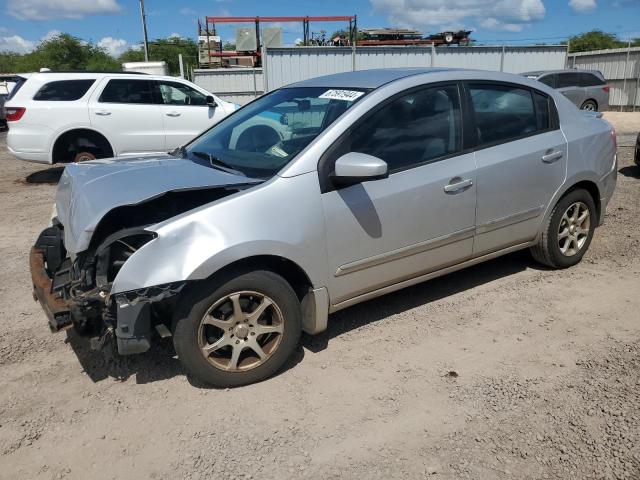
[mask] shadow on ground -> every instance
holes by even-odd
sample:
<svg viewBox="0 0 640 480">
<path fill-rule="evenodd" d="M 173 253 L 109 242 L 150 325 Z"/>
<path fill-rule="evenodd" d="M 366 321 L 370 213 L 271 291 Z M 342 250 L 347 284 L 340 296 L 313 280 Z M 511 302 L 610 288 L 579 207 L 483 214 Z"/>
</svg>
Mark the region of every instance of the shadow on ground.
<svg viewBox="0 0 640 480">
<path fill-rule="evenodd" d="M 64 170 L 64 165 L 59 167 L 54 167 L 32 173 L 25 178 L 26 183 L 33 184 L 57 184 Z"/>
<path fill-rule="evenodd" d="M 303 346 L 313 352 L 318 352 L 327 347 L 329 341 L 333 338 L 367 324 L 384 320 L 391 316 L 470 289 L 497 279 L 513 275 L 530 268 L 539 269 L 545 268 L 533 261 L 528 250 L 517 252 L 453 273 L 362 303 L 330 315 L 327 331 L 315 336 L 304 335 L 303 340 Z"/>
<path fill-rule="evenodd" d="M 631 165 L 633 166 L 626 166 L 619 169 L 619 173 L 627 177 L 638 179 L 640 179 L 640 167 L 635 165 Z"/>
<path fill-rule="evenodd" d="M 284 371 L 294 367 L 303 360 L 306 351 L 318 352 L 326 348 L 331 339 L 369 323 L 388 320 L 388 317 L 406 310 L 412 309 L 498 279 L 516 274 L 530 268 L 541 268 L 531 258 L 527 251 L 521 251 L 420 284 L 349 308 L 331 315 L 327 331 L 317 336 L 304 335 L 301 345 L 285 367 Z M 94 383 L 109 378 L 125 381 L 134 376 L 137 384 L 144 384 L 168 379 L 185 374 L 177 358 L 171 339 L 153 341 L 151 350 L 143 354 L 128 356 L 120 356 L 108 345 L 100 352 L 90 350 L 89 340 L 70 330 L 67 334 L 67 340 L 85 371 Z M 198 389 L 210 387 L 190 377 L 189 382 Z"/>
</svg>

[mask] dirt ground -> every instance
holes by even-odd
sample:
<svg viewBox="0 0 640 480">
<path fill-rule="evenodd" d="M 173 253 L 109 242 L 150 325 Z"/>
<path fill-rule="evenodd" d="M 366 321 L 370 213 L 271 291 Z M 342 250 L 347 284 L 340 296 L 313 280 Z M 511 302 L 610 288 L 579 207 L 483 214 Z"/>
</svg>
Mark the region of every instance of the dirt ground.
<svg viewBox="0 0 640 480">
<path fill-rule="evenodd" d="M 25 177 L 44 168 L 12 159 L 5 150 L 4 134 L 0 134 L 0 324 L 0 479 L 229 479 L 233 478 L 390 479 L 640 479 L 640 169 L 632 165 L 631 135 L 620 136 L 618 187 L 606 217 L 582 263 L 570 270 L 552 271 L 541 268 L 523 251 L 340 312 L 331 316 L 329 330 L 318 337 L 305 337 L 296 357 L 284 372 L 260 384 L 229 390 L 204 389 L 184 376 L 169 340 L 142 356 L 115 358 L 90 352 L 86 343 L 72 334 L 50 334 L 40 307 L 32 300 L 27 263 L 28 249 L 48 220 L 55 186 L 25 183 Z M 618 133 L 632 133 L 631 129 L 618 125 Z"/>
</svg>

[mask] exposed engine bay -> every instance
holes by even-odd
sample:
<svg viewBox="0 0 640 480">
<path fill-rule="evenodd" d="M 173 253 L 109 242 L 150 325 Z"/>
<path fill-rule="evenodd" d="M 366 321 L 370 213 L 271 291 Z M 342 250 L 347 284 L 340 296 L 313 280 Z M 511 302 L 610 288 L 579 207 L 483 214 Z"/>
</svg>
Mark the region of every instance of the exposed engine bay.
<svg viewBox="0 0 640 480">
<path fill-rule="evenodd" d="M 54 332 L 73 327 L 78 333 L 92 338 L 92 346 L 99 350 L 118 331 L 118 351 L 122 354 L 143 352 L 149 348 L 151 335 L 157 330 L 163 336 L 171 326 L 171 317 L 176 298 L 187 282 L 181 282 L 111 295 L 111 286 L 123 265 L 136 251 L 156 236 L 145 228 L 220 199 L 237 192 L 246 186 L 231 186 L 179 191 L 170 191 L 152 199 L 135 205 L 125 205 L 113 209 L 104 216 L 93 233 L 88 249 L 73 255 L 67 252 L 64 243 L 64 226 L 54 217 L 52 225 L 42 232 L 31 251 L 30 262 L 34 286 L 34 297 L 41 302 L 48 316 L 50 328 Z"/>
</svg>

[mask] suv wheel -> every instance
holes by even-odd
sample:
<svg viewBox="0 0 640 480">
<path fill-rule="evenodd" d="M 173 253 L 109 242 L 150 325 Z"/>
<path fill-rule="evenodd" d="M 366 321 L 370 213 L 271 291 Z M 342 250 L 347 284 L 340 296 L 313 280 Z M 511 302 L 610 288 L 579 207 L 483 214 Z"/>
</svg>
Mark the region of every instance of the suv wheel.
<svg viewBox="0 0 640 480">
<path fill-rule="evenodd" d="M 87 161 L 94 160 L 97 158 L 94 154 L 88 151 L 80 151 L 76 153 L 73 161 L 76 163 L 81 162 Z"/>
<path fill-rule="evenodd" d="M 592 196 L 585 190 L 579 189 L 571 192 L 560 200 L 552 212 L 542 233 L 539 243 L 530 249 L 534 259 L 543 264 L 555 268 L 566 268 L 579 263 L 589 246 L 592 239 L 597 221 L 595 205 Z"/>
<path fill-rule="evenodd" d="M 268 271 L 255 271 L 237 276 L 222 284 L 203 283 L 193 290 L 181 301 L 175 317 L 174 344 L 180 360 L 187 373 L 207 384 L 219 387 L 229 387 L 250 384 L 267 378 L 280 370 L 297 347 L 301 333 L 302 316 L 300 302 L 290 285 L 280 276 Z"/>
<path fill-rule="evenodd" d="M 581 105 L 580 110 L 593 111 L 597 111 L 597 105 L 595 101 L 591 100 L 587 100 Z"/>
</svg>

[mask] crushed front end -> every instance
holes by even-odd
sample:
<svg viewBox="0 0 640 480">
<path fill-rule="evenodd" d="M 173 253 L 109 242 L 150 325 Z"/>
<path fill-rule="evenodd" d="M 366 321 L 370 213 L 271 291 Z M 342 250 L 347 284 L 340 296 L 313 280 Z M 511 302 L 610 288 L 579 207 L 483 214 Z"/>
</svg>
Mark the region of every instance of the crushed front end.
<svg viewBox="0 0 640 480">
<path fill-rule="evenodd" d="M 119 354 L 141 353 L 149 349 L 152 335 L 156 332 L 163 336 L 169 335 L 171 315 L 177 296 L 185 286 L 185 281 L 111 295 L 111 285 L 121 266 L 139 248 L 154 238 L 154 234 L 141 228 L 134 228 L 122 230 L 108 237 L 100 245 L 70 258 L 64 246 L 64 231 L 62 225 L 54 224 L 40 234 L 30 253 L 30 267 L 33 285 L 34 298 L 39 301 L 48 318 L 49 326 L 53 333 L 73 327 L 79 334 L 91 337 L 93 348 L 99 349 L 108 341 L 115 338 Z"/>
</svg>

